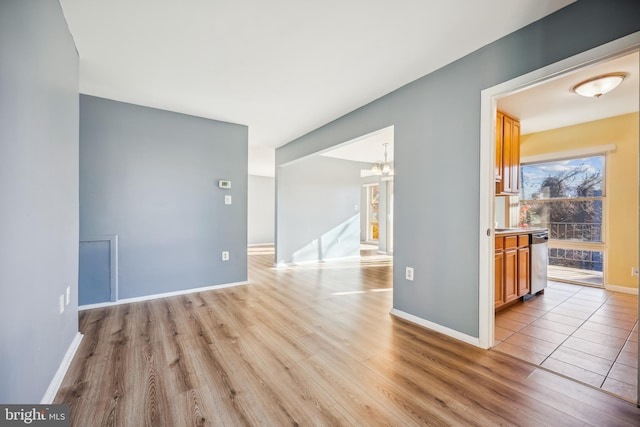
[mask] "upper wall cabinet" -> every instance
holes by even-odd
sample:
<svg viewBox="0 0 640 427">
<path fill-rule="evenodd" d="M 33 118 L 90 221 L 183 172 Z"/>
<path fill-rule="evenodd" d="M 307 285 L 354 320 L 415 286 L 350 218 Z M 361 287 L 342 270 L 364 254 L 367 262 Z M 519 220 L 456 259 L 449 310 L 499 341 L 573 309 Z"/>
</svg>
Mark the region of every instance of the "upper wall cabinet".
<svg viewBox="0 0 640 427">
<path fill-rule="evenodd" d="M 498 110 L 496 120 L 496 165 L 495 174 L 497 195 L 518 195 L 520 188 L 520 121 Z"/>
</svg>

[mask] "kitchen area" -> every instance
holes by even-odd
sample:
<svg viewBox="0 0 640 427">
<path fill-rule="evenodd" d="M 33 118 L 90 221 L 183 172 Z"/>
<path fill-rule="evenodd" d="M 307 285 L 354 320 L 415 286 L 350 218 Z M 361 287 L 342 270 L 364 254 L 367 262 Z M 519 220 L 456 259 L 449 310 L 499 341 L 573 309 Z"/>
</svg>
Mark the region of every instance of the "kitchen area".
<svg viewBox="0 0 640 427">
<path fill-rule="evenodd" d="M 638 241 L 634 226 L 638 202 L 625 178 L 637 176 L 638 136 L 617 137 L 616 144 L 604 144 L 612 140 L 611 136 L 638 124 L 638 112 L 553 128 L 532 130 L 530 125 L 523 133 L 523 125 L 531 112 L 514 108 L 509 99 L 500 99 L 496 116 L 496 145 L 494 217 L 494 342 L 493 349 L 633 402 L 637 401 L 638 317 L 637 277 L 634 270 L 636 258 L 625 258 L 627 253 L 637 254 Z M 534 104 L 535 94 L 527 94 L 526 90 L 514 97 L 521 103 L 529 95 L 527 108 Z M 555 83 L 563 90 L 571 86 L 566 79 Z M 624 226 L 626 234 L 617 233 Z M 633 164 L 624 163 L 633 157 Z"/>
<path fill-rule="evenodd" d="M 509 212 L 515 199 L 516 210 L 519 210 L 518 201 L 521 183 L 520 148 L 520 120 L 501 111 L 496 112 L 496 153 L 495 176 L 496 185 L 495 257 L 494 305 L 496 310 L 502 309 L 519 300 L 523 301 L 543 292 L 547 285 L 548 247 L 548 232 L 546 228 L 520 224 L 517 217 L 513 221 Z"/>
</svg>

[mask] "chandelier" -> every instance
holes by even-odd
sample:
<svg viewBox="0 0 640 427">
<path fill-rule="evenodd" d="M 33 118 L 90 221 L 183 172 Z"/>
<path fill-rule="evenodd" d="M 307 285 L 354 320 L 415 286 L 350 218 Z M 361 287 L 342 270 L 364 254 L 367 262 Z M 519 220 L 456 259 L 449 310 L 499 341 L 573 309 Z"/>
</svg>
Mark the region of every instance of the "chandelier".
<svg viewBox="0 0 640 427">
<path fill-rule="evenodd" d="M 374 164 L 371 169 L 371 172 L 376 175 L 380 175 L 385 176 L 393 175 L 393 169 L 392 165 L 388 160 L 388 156 L 387 147 L 390 143 L 384 143 L 384 161 L 379 161 Z"/>
</svg>

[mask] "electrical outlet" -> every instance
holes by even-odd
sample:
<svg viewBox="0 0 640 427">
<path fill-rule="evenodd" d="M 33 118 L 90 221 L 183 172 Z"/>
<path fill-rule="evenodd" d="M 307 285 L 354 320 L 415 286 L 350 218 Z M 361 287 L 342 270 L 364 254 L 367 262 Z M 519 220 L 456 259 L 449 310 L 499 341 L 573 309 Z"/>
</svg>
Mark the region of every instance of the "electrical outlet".
<svg viewBox="0 0 640 427">
<path fill-rule="evenodd" d="M 69 285 L 66 289 L 66 305 L 69 305 L 70 301 L 71 290 Z"/>
<path fill-rule="evenodd" d="M 631 275 L 637 277 L 639 276 L 639 269 L 635 267 L 632 267 L 631 271 Z"/>
<path fill-rule="evenodd" d="M 414 279 L 414 268 L 412 267 L 406 267 L 406 269 L 405 276 L 406 280 L 413 281 Z"/>
<path fill-rule="evenodd" d="M 229 252 L 227 251 L 223 251 L 222 254 L 222 260 L 224 261 L 228 261 L 229 259 Z"/>
<path fill-rule="evenodd" d="M 59 297 L 59 311 L 61 315 L 64 311 L 65 307 L 65 298 L 64 294 L 61 294 Z"/>
</svg>

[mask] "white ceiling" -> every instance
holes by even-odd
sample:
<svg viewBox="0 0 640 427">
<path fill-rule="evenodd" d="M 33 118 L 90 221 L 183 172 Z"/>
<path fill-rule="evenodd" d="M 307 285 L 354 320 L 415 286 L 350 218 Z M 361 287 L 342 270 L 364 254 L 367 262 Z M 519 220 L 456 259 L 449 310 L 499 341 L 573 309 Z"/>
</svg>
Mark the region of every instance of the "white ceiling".
<svg viewBox="0 0 640 427">
<path fill-rule="evenodd" d="M 587 66 L 498 100 L 498 109 L 520 119 L 522 134 L 537 132 L 605 118 L 638 111 L 640 100 L 640 88 L 639 77 L 640 71 L 638 51 L 630 54 L 601 63 Z M 593 77 L 611 72 L 623 72 L 628 75 L 615 90 L 598 98 L 586 98 L 578 95 L 571 90 L 576 84 Z"/>
<path fill-rule="evenodd" d="M 273 176 L 273 149 L 278 147 L 387 93 L 569 4 L 575 0 L 399 0 L 395 1 L 353 0 L 328 0 L 313 2 L 290 0 L 60 0 L 80 56 L 80 93 L 241 124 L 249 125 L 250 173 Z"/>
<path fill-rule="evenodd" d="M 374 163 L 384 160 L 384 155 L 385 149 L 384 144 L 388 144 L 387 149 L 387 160 L 393 163 L 394 153 L 394 127 L 390 126 L 352 140 L 321 154 L 324 156 L 354 161 Z"/>
</svg>

